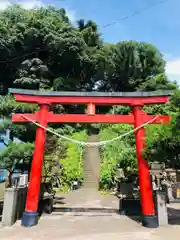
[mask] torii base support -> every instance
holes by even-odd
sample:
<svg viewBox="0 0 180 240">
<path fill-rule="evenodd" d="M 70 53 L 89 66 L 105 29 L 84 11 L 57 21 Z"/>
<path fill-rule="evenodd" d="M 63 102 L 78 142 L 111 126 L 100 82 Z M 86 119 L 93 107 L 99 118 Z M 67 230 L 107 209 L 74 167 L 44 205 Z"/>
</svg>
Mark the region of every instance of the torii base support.
<svg viewBox="0 0 180 240">
<path fill-rule="evenodd" d="M 23 215 L 21 222 L 21 225 L 25 227 L 30 227 L 34 226 L 38 224 L 39 214 L 36 212 L 24 212 Z"/>
<path fill-rule="evenodd" d="M 145 215 L 143 216 L 142 217 L 142 224 L 144 227 L 151 228 L 158 228 L 158 221 L 157 216 L 153 215 Z"/>
</svg>

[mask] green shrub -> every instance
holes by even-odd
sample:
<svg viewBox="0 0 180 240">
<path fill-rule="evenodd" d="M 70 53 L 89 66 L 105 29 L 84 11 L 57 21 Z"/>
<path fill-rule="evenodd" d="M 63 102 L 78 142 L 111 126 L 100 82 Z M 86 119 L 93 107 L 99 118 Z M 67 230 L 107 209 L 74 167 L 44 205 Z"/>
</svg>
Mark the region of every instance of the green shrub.
<svg viewBox="0 0 180 240">
<path fill-rule="evenodd" d="M 64 166 L 64 168 L 60 177 L 63 185 L 63 188 L 67 190 L 68 189 L 69 189 L 73 181 L 78 180 L 76 181 L 82 182 L 83 178 L 83 160 L 82 162 L 83 156 L 83 152 L 84 148 L 74 143 L 70 142 L 64 142 L 64 143 L 66 146 L 66 156 L 64 159 L 60 159 L 60 163 Z M 74 133 L 73 135 L 69 136 L 68 137 L 81 141 L 87 141 L 87 136 L 86 131 L 82 131 L 80 132 Z M 62 145 L 62 141 L 61 139 L 61 143 Z"/>
<path fill-rule="evenodd" d="M 106 145 L 101 148 L 101 161 L 100 182 L 100 188 L 105 189 L 109 189 L 113 187 L 115 174 L 116 170 L 116 166 L 119 162 L 121 166 L 121 167 L 125 169 L 129 166 L 132 170 L 136 168 L 136 163 L 135 142 L 135 138 L 133 132 L 132 134 L 122 138 L 114 141 L 111 143 Z M 103 140 L 107 140 L 112 139 L 119 136 L 124 133 L 129 131 L 133 128 L 132 127 L 128 125 L 112 125 L 105 128 L 100 131 L 100 139 Z"/>
</svg>

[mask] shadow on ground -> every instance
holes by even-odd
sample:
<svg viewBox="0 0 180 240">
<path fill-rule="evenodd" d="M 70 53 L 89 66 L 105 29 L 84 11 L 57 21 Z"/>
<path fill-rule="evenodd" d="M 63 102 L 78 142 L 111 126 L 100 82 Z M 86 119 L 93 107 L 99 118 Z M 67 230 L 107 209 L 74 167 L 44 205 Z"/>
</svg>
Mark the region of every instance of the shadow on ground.
<svg viewBox="0 0 180 240">
<path fill-rule="evenodd" d="M 46 209 L 45 211 L 47 204 L 47 200 L 49 199 L 43 199 L 39 201 L 38 211 L 39 215 L 40 218 L 42 215 L 42 214 L 46 213 Z M 67 204 L 62 200 L 66 199 L 63 197 L 59 197 L 55 196 L 53 200 L 53 204 L 55 205 L 57 204 L 62 205 Z"/>
<path fill-rule="evenodd" d="M 63 197 L 57 197 L 57 196 L 54 198 L 55 204 L 62 204 L 62 205 L 66 204 L 64 200 L 66 199 Z"/>
<path fill-rule="evenodd" d="M 55 197 L 55 204 L 53 209 L 53 213 L 56 215 L 62 215 L 66 213 L 71 213 L 73 217 L 74 216 L 84 216 L 85 213 L 93 213 L 87 215 L 88 217 L 103 216 L 111 216 L 112 214 L 123 215 L 121 216 L 126 216 L 130 219 L 138 223 L 139 224 L 141 224 L 141 217 L 139 211 L 140 209 L 138 204 L 136 202 L 136 206 L 132 206 L 129 208 L 130 212 L 126 213 L 120 212 L 120 210 L 116 208 L 99 207 L 72 207 L 64 206 L 66 203 L 66 199 L 63 197 Z M 168 207 L 168 221 L 170 225 L 180 225 L 180 209 L 175 208 L 171 207 Z M 129 214 L 132 213 L 133 211 L 133 214 Z"/>
<path fill-rule="evenodd" d="M 180 225 L 180 209 L 176 209 L 174 208 L 168 207 L 168 224 L 171 225 Z M 129 216 L 128 214 L 127 218 L 128 217 L 132 220 L 138 222 L 136 223 L 141 223 L 141 216 Z"/>
<path fill-rule="evenodd" d="M 93 208 L 69 207 L 54 207 L 53 213 L 54 211 L 56 214 L 57 215 L 63 215 L 65 213 L 72 213 L 72 216 L 84 216 L 84 213 L 92 213 L 92 215 L 88 215 L 88 217 L 105 216 L 110 217 L 110 216 L 115 214 L 128 217 L 130 219 L 133 221 L 138 222 L 136 223 L 141 224 L 141 217 L 136 215 L 132 216 L 128 216 L 130 215 L 120 213 L 119 209 L 115 209 L 111 208 L 112 209 L 106 208 Z"/>
<path fill-rule="evenodd" d="M 168 207 L 168 221 L 170 225 L 180 225 L 180 209 L 176 209 L 174 208 Z"/>
<path fill-rule="evenodd" d="M 87 212 L 94 213 L 115 213 L 119 214 L 119 211 L 117 209 L 101 208 L 82 208 L 66 207 L 54 207 L 54 212 L 65 213 L 65 212 L 80 213 L 89 213 Z"/>
<path fill-rule="evenodd" d="M 115 214 L 129 217 L 132 220 L 139 223 L 141 222 L 141 220 L 140 216 L 136 216 L 138 215 L 136 214 L 132 216 L 127 215 L 129 214 L 123 214 L 120 210 L 116 208 L 98 207 L 68 207 L 58 206 L 54 205 L 53 212 L 57 215 L 62 215 L 65 213 L 71 213 L 73 217 L 74 216 L 84 216 L 84 213 L 91 213 L 87 216 L 89 217 L 102 216 L 107 216 L 107 217 Z M 59 197 L 59 203 L 63 202 L 62 201 L 61 197 L 60 199 Z M 65 204 L 64 200 L 63 203 L 64 204 Z M 135 213 L 138 211 L 134 211 Z M 119 201 L 118 198 L 117 201 Z"/>
</svg>

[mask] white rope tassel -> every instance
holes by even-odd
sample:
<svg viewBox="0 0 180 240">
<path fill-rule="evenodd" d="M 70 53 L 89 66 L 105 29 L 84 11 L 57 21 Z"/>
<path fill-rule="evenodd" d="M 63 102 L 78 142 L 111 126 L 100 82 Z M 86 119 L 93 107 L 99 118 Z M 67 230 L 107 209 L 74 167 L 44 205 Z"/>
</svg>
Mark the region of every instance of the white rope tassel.
<svg viewBox="0 0 180 240">
<path fill-rule="evenodd" d="M 156 120 L 159 116 L 157 116 L 145 123 L 134 129 L 130 130 L 130 131 L 123 134 L 110 140 L 101 141 L 97 142 L 86 142 L 80 141 L 70 138 L 64 136 L 48 128 L 47 128 L 31 119 L 23 115 L 22 116 L 22 117 L 31 122 L 35 124 L 36 126 L 40 127 L 48 132 L 49 132 L 65 140 L 79 145 L 86 146 L 100 146 L 104 145 L 109 144 L 115 141 L 133 133 L 149 124 L 150 124 Z"/>
</svg>

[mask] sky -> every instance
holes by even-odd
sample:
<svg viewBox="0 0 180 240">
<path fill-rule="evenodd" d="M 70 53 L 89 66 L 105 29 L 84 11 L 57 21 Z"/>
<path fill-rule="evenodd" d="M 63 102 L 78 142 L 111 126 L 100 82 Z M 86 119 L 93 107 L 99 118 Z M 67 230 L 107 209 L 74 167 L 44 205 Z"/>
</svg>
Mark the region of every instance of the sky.
<svg viewBox="0 0 180 240">
<path fill-rule="evenodd" d="M 74 24 L 78 19 L 93 20 L 99 25 L 100 31 L 103 39 L 108 42 L 115 43 L 124 40 L 129 40 L 144 41 L 155 45 L 161 52 L 164 56 L 164 58 L 167 62 L 166 67 L 166 72 L 170 80 L 177 80 L 180 84 L 180 13 L 179 15 L 180 4 L 180 0 L 0 0 L 0 9 L 5 9 L 13 3 L 19 3 L 23 7 L 27 9 L 44 6 L 51 5 L 61 8 L 61 7 L 65 8 L 69 17 Z"/>
</svg>

